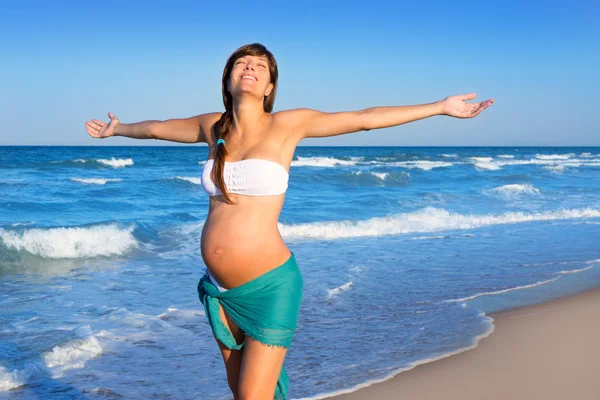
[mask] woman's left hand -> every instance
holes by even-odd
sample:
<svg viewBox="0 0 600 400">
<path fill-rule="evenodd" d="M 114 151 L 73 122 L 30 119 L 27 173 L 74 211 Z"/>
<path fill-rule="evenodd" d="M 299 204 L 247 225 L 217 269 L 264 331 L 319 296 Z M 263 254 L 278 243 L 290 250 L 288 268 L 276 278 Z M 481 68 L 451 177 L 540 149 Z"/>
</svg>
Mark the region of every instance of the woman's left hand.
<svg viewBox="0 0 600 400">
<path fill-rule="evenodd" d="M 445 98 L 443 102 L 443 113 L 446 115 L 459 118 L 472 118 L 476 116 L 492 104 L 495 100 L 491 99 L 478 103 L 467 103 L 463 100 L 469 100 L 476 97 L 476 93 L 470 93 L 470 94 L 450 96 Z"/>
</svg>

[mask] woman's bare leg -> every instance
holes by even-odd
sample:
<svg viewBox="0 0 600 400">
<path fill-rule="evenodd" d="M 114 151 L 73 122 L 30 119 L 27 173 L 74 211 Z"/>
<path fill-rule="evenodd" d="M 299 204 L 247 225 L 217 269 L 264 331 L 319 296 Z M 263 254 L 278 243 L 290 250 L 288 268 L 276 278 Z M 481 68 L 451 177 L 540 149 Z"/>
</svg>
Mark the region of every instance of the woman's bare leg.
<svg viewBox="0 0 600 400">
<path fill-rule="evenodd" d="M 222 354 L 223 359 L 226 368 L 228 384 L 235 400 L 239 400 L 238 392 L 239 382 L 242 360 L 244 352 L 244 347 L 239 350 L 231 350 L 228 348 L 214 336 L 216 341 Z M 237 343 L 242 343 L 245 336 L 243 332 L 228 315 L 219 303 L 220 318 L 228 329 L 229 329 Z"/>
<path fill-rule="evenodd" d="M 240 372 L 238 392 L 240 400 L 273 400 L 276 387 L 287 351 L 286 347 L 274 346 L 267 346 L 247 336 L 246 336 L 244 348 L 244 353 Z"/>
</svg>

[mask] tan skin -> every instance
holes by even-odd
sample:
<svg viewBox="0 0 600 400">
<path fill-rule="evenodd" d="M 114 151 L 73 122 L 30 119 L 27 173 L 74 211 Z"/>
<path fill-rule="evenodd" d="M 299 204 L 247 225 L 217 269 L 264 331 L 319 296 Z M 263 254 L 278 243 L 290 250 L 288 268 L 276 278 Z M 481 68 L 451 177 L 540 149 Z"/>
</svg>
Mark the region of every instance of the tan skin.
<svg viewBox="0 0 600 400">
<path fill-rule="evenodd" d="M 233 98 L 233 120 L 225 145 L 229 154 L 225 160 L 230 162 L 254 158 L 276 161 L 288 171 L 298 142 L 307 137 L 326 137 L 399 125 L 436 115 L 445 115 L 460 118 L 473 118 L 493 103 L 493 99 L 478 103 L 465 103 L 475 97 L 474 93 L 449 97 L 434 103 L 410 106 L 377 107 L 356 111 L 328 113 L 307 109 L 297 109 L 266 113 L 263 108 L 263 99 L 273 90 L 266 57 L 247 56 L 238 58 L 231 73 L 228 88 Z M 222 196 L 210 196 L 208 214 L 201 236 L 201 251 L 204 262 L 219 284 L 226 288 L 237 287 L 284 263 L 292 254 L 278 231 L 277 222 L 284 202 L 285 194 L 274 196 L 250 196 L 229 194 L 235 204 L 227 204 Z M 221 308 L 221 318 L 238 343 L 246 342 L 241 350 L 230 350 L 217 340 L 226 367 L 228 382 L 235 399 L 273 399 L 275 387 L 287 350 L 281 347 L 266 346 L 246 336 Z M 189 143 L 205 142 L 209 147 L 209 159 L 214 158 L 216 140 L 212 126 L 221 118 L 221 112 L 198 115 L 190 118 L 161 121 L 148 121 L 135 124 L 123 124 L 110 112 L 110 123 L 94 120 L 86 121 L 86 131 L 94 138 L 121 136 L 144 139 L 156 139 Z M 250 75 L 256 79 L 243 79 L 243 75 Z"/>
</svg>

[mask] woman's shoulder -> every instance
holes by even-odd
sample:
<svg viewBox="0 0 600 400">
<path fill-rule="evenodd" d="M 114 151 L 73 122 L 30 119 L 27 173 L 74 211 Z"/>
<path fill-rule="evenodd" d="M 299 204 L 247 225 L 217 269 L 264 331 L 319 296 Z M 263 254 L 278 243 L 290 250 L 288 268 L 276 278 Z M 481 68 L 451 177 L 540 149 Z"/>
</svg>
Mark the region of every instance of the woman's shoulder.
<svg viewBox="0 0 600 400">
<path fill-rule="evenodd" d="M 278 124 L 290 127 L 294 127 L 301 123 L 304 118 L 311 117 L 309 116 L 316 111 L 308 108 L 296 108 L 294 109 L 290 109 L 278 111 L 272 114 L 274 122 L 277 122 Z"/>
<path fill-rule="evenodd" d="M 214 126 L 216 122 L 220 120 L 224 112 L 210 112 L 212 113 L 203 114 L 200 125 L 201 125 L 201 129 L 205 136 L 208 145 L 211 146 L 215 140 Z"/>
</svg>

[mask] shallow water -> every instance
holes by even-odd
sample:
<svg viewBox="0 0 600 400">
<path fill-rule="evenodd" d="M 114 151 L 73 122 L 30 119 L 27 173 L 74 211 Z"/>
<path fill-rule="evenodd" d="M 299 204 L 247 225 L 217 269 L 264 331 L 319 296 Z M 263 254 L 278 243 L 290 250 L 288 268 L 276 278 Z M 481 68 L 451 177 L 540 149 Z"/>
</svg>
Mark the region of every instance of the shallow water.
<svg viewBox="0 0 600 400">
<path fill-rule="evenodd" d="M 486 313 L 551 299 L 600 285 L 600 148 L 500 147 L 298 147 L 292 164 L 289 187 L 280 219 L 279 229 L 303 272 L 305 288 L 298 329 L 286 360 L 292 398 L 313 397 L 385 377 L 397 369 L 470 346 L 492 329 Z M 195 288 L 204 268 L 199 249 L 200 234 L 209 202 L 199 183 L 207 147 L 0 147 L 0 399 L 128 398 L 229 399 L 223 364 Z"/>
</svg>

